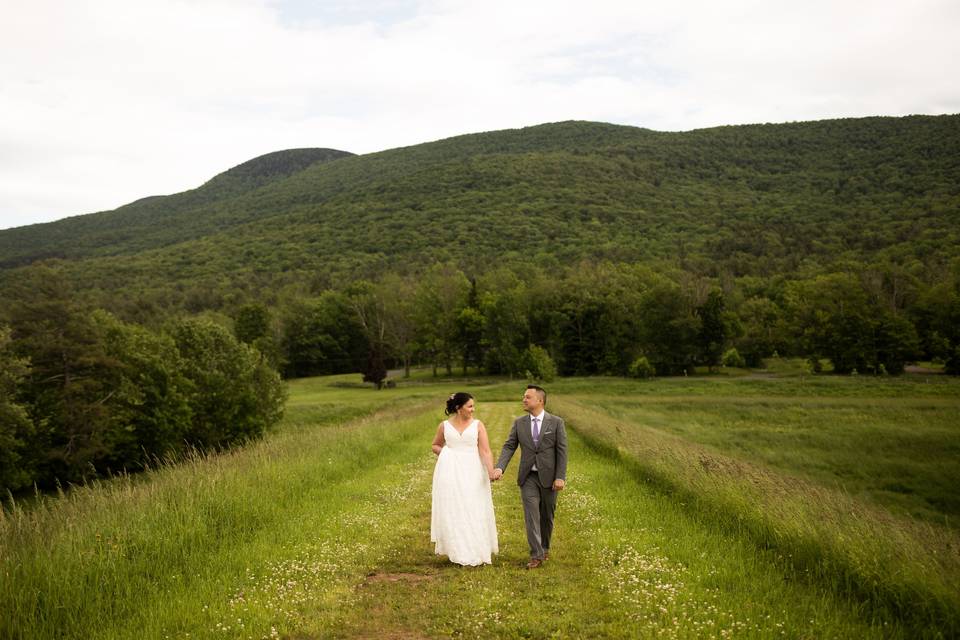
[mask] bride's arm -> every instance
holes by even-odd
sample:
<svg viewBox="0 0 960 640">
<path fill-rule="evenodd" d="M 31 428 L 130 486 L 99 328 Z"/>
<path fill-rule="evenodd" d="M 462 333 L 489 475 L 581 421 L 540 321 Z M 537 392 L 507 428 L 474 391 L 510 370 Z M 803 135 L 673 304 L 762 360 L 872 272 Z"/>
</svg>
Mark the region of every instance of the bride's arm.
<svg viewBox="0 0 960 640">
<path fill-rule="evenodd" d="M 442 422 L 438 427 L 437 432 L 432 444 L 432 450 L 435 455 L 439 455 L 443 447 L 445 442 L 444 433 L 444 427 Z"/>
<path fill-rule="evenodd" d="M 485 467 L 490 478 L 493 479 L 494 473 L 492 454 L 486 430 L 482 422 L 478 423 L 478 449 L 481 460 Z"/>
</svg>

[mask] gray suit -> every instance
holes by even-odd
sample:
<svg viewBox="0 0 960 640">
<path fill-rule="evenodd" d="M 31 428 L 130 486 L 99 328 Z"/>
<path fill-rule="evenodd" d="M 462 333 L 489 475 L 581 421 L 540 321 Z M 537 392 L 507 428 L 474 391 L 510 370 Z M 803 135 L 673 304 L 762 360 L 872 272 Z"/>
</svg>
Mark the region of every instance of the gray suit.
<svg viewBox="0 0 960 640">
<path fill-rule="evenodd" d="M 544 411 L 540 428 L 539 444 L 535 447 L 531 429 L 531 415 L 520 416 L 515 420 L 495 467 L 505 471 L 518 446 L 521 450 L 518 478 L 523 503 L 526 529 L 531 558 L 542 559 L 550 547 L 557 493 L 552 488 L 555 479 L 566 480 L 567 454 L 567 444 L 564 420 Z"/>
</svg>

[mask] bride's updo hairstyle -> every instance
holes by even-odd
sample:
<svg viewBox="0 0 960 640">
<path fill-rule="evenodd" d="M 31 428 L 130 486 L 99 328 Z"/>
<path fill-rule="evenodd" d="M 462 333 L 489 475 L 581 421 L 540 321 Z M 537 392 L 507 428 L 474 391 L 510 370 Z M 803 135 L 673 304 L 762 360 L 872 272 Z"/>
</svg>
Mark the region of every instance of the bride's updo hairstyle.
<svg viewBox="0 0 960 640">
<path fill-rule="evenodd" d="M 445 415 L 451 415 L 455 413 L 464 405 L 474 397 L 470 394 L 465 392 L 458 392 L 450 395 L 446 402 Z"/>
</svg>

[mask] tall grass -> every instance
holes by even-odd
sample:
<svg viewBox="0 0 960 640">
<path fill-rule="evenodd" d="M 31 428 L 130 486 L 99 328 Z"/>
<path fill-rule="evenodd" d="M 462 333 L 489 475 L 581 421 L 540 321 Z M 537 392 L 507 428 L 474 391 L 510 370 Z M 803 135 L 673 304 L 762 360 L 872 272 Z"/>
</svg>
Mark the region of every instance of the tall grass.
<svg viewBox="0 0 960 640">
<path fill-rule="evenodd" d="M 155 605 L 166 600 L 175 611 L 179 597 L 185 618 L 198 615 L 191 604 L 206 597 L 215 600 L 222 581 L 242 574 L 258 555 L 273 555 L 276 541 L 310 535 L 310 528 L 322 531 L 323 519 L 352 506 L 352 488 L 358 469 L 391 456 L 399 438 L 410 437 L 411 427 L 397 429 L 397 424 L 430 410 L 421 400 L 379 397 L 380 403 L 390 400 L 390 407 L 345 423 L 331 415 L 320 431 L 290 428 L 244 448 L 207 456 L 196 453 L 138 476 L 124 476 L 72 489 L 68 496 L 42 496 L 27 508 L 12 502 L 0 519 L 0 638 L 124 637 L 125 620 L 150 625 L 149 616 L 169 622 L 171 615 Z M 289 535 L 291 527 L 306 526 L 307 530 Z"/>
<path fill-rule="evenodd" d="M 519 407 L 524 381 L 417 381 L 378 393 L 360 386 L 356 376 L 294 381 L 282 429 L 242 449 L 170 461 L 138 476 L 125 476 L 22 503 L 8 503 L 0 516 L 0 638 L 373 637 L 385 630 L 399 637 L 444 636 L 515 637 L 946 637 L 957 635 L 958 549 L 956 533 L 895 516 L 834 489 L 726 455 L 683 437 L 650 428 L 615 402 L 617 390 L 635 389 L 695 395 L 705 403 L 712 380 L 669 381 L 565 380 L 551 386 L 550 407 L 572 426 L 570 486 L 560 497 L 554 554 L 543 573 L 523 571 L 527 552 L 516 485 L 509 479 L 494 486 L 502 549 L 493 566 L 463 571 L 434 556 L 429 542 L 430 442 L 446 394 L 462 388 L 475 392 L 495 449 L 502 442 Z M 742 380 L 746 396 L 762 381 Z M 835 593 L 862 598 L 862 608 Z"/>
<path fill-rule="evenodd" d="M 554 407 L 591 446 L 632 467 L 636 474 L 683 501 L 714 524 L 748 538 L 761 548 L 775 550 L 795 574 L 820 583 L 836 592 L 864 599 L 868 607 L 889 613 L 923 637 L 952 637 L 960 634 L 960 537 L 953 531 L 893 515 L 836 490 L 722 454 L 679 437 L 621 419 L 589 407 L 584 403 L 567 399 L 555 402 Z"/>
</svg>

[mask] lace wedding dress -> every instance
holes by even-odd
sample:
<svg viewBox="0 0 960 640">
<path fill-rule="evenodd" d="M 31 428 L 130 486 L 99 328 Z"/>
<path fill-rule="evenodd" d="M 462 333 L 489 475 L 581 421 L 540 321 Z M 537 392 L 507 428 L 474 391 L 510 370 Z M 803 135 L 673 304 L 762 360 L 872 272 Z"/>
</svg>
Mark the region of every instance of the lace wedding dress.
<svg viewBox="0 0 960 640">
<path fill-rule="evenodd" d="M 445 443 L 437 459 L 433 478 L 432 501 L 431 539 L 435 544 L 435 554 L 448 556 L 451 562 L 464 565 L 492 564 L 491 554 L 499 552 L 490 481 L 478 452 L 478 421 L 474 420 L 461 434 L 447 421 L 443 422 Z"/>
</svg>

